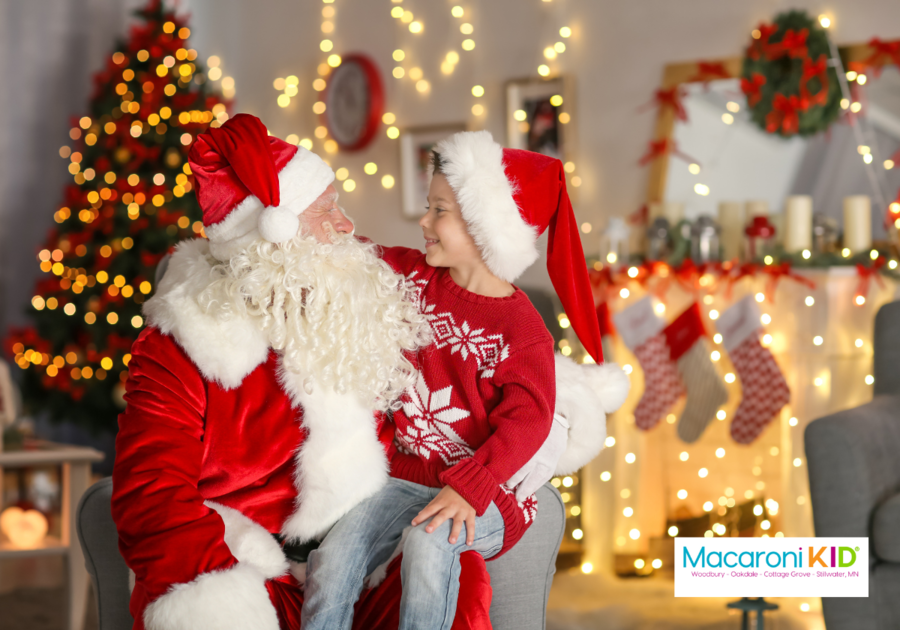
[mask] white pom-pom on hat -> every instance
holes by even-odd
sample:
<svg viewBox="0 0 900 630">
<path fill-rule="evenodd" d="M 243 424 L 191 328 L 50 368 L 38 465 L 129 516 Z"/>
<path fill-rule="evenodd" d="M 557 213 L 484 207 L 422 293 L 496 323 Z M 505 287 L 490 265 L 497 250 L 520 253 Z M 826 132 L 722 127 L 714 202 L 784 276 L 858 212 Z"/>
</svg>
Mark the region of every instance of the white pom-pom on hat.
<svg viewBox="0 0 900 630">
<path fill-rule="evenodd" d="M 276 207 L 270 206 L 262 210 L 259 217 L 257 226 L 260 234 L 265 240 L 274 243 L 282 243 L 296 236 L 299 230 L 300 224 L 299 216 L 287 208 L 280 206 Z"/>
</svg>

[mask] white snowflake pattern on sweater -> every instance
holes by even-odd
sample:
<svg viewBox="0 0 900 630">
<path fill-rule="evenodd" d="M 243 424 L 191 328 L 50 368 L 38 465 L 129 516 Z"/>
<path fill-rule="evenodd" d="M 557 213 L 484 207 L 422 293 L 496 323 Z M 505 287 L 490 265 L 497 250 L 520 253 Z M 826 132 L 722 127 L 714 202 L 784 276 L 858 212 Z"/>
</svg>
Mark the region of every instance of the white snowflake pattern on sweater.
<svg viewBox="0 0 900 630">
<path fill-rule="evenodd" d="M 410 451 L 429 461 L 432 453 L 440 457 L 448 465 L 452 465 L 467 457 L 471 456 L 474 452 L 469 446 L 452 428 L 453 423 L 470 416 L 469 411 L 451 406 L 452 385 L 432 392 L 425 381 L 424 377 L 419 371 L 415 386 L 408 388 L 403 410 L 409 422 L 402 428 L 398 426 L 396 432 L 397 440 Z"/>
<path fill-rule="evenodd" d="M 536 517 L 538 505 L 537 496 L 533 494 L 525 498 L 523 502 L 516 502 L 523 514 L 524 521 L 526 525 L 530 524 Z M 505 484 L 501 484 L 501 488 L 505 494 L 509 495 L 514 497 L 514 492 L 508 488 Z"/>
<path fill-rule="evenodd" d="M 450 346 L 451 355 L 458 351 L 465 361 L 471 356 L 476 360 L 478 370 L 482 378 L 492 377 L 498 364 L 509 357 L 510 352 L 509 345 L 505 343 L 503 334 L 484 334 L 484 328 L 474 329 L 465 320 L 461 325 L 457 324 L 452 313 L 434 313 L 435 305 L 427 303 L 422 294 L 429 281 L 423 278 L 416 278 L 418 271 L 413 271 L 406 279 L 407 288 L 415 293 L 415 299 L 419 304 L 420 312 L 426 316 L 434 334 L 434 347 L 438 349 Z"/>
</svg>

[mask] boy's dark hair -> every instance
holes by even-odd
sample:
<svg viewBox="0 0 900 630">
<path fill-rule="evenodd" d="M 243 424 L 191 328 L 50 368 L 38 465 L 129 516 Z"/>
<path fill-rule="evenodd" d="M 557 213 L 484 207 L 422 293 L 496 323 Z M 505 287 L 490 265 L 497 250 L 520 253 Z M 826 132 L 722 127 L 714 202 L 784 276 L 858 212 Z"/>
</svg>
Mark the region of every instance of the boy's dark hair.
<svg viewBox="0 0 900 630">
<path fill-rule="evenodd" d="M 432 154 L 433 174 L 442 174 L 446 175 L 444 168 L 446 163 L 439 152 L 433 150 Z"/>
</svg>

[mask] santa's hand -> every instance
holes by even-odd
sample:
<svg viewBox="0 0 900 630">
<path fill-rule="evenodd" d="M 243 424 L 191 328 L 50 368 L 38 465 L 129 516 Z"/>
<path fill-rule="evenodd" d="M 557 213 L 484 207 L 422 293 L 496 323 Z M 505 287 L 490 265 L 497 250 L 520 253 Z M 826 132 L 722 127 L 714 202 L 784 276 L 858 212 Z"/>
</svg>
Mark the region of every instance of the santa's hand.
<svg viewBox="0 0 900 630">
<path fill-rule="evenodd" d="M 507 481 L 507 487 L 515 488 L 516 500 L 521 503 L 552 478 L 557 465 L 567 446 L 569 425 L 565 417 L 554 413 L 553 422 L 549 435 L 534 456 L 515 474 Z"/>
<path fill-rule="evenodd" d="M 453 519 L 453 525 L 448 541 L 452 544 L 456 544 L 464 523 L 465 523 L 467 536 L 466 544 L 471 546 L 474 542 L 476 510 L 460 495 L 451 486 L 445 486 L 440 492 L 412 521 L 412 525 L 416 526 L 434 516 L 425 529 L 427 533 L 431 533 L 446 520 Z"/>
</svg>

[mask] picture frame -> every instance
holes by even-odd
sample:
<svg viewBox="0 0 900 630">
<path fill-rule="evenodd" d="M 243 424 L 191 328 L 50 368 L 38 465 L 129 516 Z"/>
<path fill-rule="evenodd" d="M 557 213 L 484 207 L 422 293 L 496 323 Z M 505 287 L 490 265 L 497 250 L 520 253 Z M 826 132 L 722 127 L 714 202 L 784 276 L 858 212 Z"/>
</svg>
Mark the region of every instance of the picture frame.
<svg viewBox="0 0 900 630">
<path fill-rule="evenodd" d="M 3 427 L 10 425 L 16 420 L 16 394 L 8 365 L 3 359 L 0 359 L 0 437 L 2 437 Z M 0 450 L 2 450 L 2 439 L 0 439 Z"/>
<path fill-rule="evenodd" d="M 418 220 L 426 213 L 427 197 L 429 182 L 428 171 L 433 147 L 441 140 L 455 133 L 467 130 L 464 123 L 451 124 L 410 128 L 402 132 L 400 139 L 401 159 L 402 207 L 403 217 L 410 220 Z"/>
<path fill-rule="evenodd" d="M 571 109 L 574 99 L 571 93 L 571 82 L 562 76 L 549 79 L 531 78 L 509 81 L 506 86 L 506 111 L 507 145 L 511 148 L 528 150 L 544 154 L 565 161 L 573 151 L 572 144 L 574 136 L 571 127 Z"/>
</svg>

